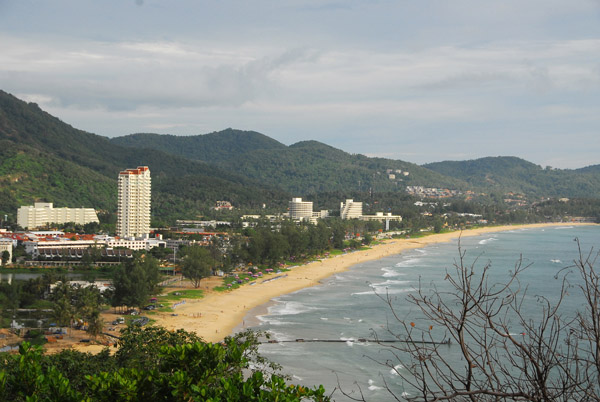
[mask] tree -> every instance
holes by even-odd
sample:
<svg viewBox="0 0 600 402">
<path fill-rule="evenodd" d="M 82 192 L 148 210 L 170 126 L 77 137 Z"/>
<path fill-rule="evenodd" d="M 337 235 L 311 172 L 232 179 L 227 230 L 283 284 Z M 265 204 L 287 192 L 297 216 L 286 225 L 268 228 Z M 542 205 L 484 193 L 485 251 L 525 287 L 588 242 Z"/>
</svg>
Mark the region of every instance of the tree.
<svg viewBox="0 0 600 402">
<path fill-rule="evenodd" d="M 10 253 L 6 250 L 5 250 L 2 252 L 1 259 L 2 264 L 0 265 L 5 265 L 9 262 L 10 258 Z"/>
<path fill-rule="evenodd" d="M 118 306 L 123 305 L 141 307 L 148 302 L 151 295 L 158 292 L 158 284 L 161 278 L 157 260 L 149 255 L 143 255 L 134 259 L 126 265 L 122 265 L 115 270 L 113 283 L 114 289 L 113 306 Z"/>
<path fill-rule="evenodd" d="M 88 328 L 87 332 L 94 338 L 95 338 L 101 333 L 104 328 L 104 320 L 100 314 L 99 310 L 95 310 L 86 318 L 88 323 Z"/>
<path fill-rule="evenodd" d="M 54 306 L 52 316 L 59 326 L 70 326 L 75 317 L 76 313 L 74 306 L 72 305 L 73 291 L 68 281 L 64 280 L 59 282 L 52 293 L 51 299 L 54 301 Z"/>
<path fill-rule="evenodd" d="M 383 296 L 403 329 L 401 334 L 390 327 L 389 332 L 404 342 L 396 344 L 386 344 L 400 361 L 381 362 L 393 370 L 401 377 L 406 388 L 406 399 L 421 401 L 465 400 L 478 401 L 547 401 L 596 400 L 600 399 L 600 273 L 593 268 L 598 254 L 584 254 L 579 249 L 579 257 L 572 266 L 562 270 L 555 278 L 561 282 L 559 294 L 530 296 L 518 280 L 526 268 L 520 260 L 504 283 L 488 283 L 490 263 L 478 270 L 475 262 L 470 265 L 466 263 L 465 254 L 459 246 L 459 259 L 452 272 L 447 273 L 446 280 L 450 285 L 450 291 L 420 289 L 408 297 L 408 301 L 417 307 L 424 319 L 410 322 L 395 314 L 392 298 Z M 567 295 L 578 290 L 583 297 L 583 305 L 576 315 L 562 313 L 561 307 Z M 449 359 L 450 352 L 446 344 L 435 343 L 441 331 L 456 347 L 459 358 Z M 538 313 L 533 317 L 526 317 L 522 312 L 523 303 L 537 303 Z M 571 285 L 569 278 L 574 274 L 578 275 Z M 514 327 L 521 328 L 518 333 L 514 333 Z M 420 322 L 428 322 L 423 328 Z"/>
<path fill-rule="evenodd" d="M 192 246 L 187 249 L 187 254 L 183 260 L 182 271 L 183 276 L 190 279 L 195 288 L 198 288 L 202 279 L 211 275 L 216 262 L 210 255 L 210 252 L 205 248 L 198 246 Z"/>
<path fill-rule="evenodd" d="M 286 384 L 286 379 L 279 374 L 275 365 L 269 364 L 257 354 L 257 338 L 255 333 L 248 331 L 226 339 L 221 343 L 203 343 L 194 335 L 181 330 L 174 333 L 160 328 L 150 327 L 145 329 L 135 328 L 125 330 L 119 343 L 120 347 L 115 356 L 111 356 L 107 349 L 96 355 L 67 350 L 51 356 L 43 354 L 41 347 L 32 347 L 26 342 L 21 344 L 18 355 L 0 354 L 0 400 L 21 401 L 156 401 L 264 401 L 298 402 L 307 400 L 325 402 L 330 400 L 322 386 L 311 388 Z"/>
</svg>

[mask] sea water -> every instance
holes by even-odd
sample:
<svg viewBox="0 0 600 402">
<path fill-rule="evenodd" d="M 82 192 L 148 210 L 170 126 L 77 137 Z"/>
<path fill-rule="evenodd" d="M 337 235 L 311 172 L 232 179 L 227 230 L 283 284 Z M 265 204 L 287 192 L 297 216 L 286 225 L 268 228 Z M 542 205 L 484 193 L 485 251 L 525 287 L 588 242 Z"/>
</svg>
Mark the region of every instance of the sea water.
<svg viewBox="0 0 600 402">
<path fill-rule="evenodd" d="M 373 339 L 375 333 L 381 339 L 392 339 L 389 329 L 397 333 L 403 333 L 398 319 L 415 322 L 420 326 L 428 326 L 417 308 L 406 301 L 406 297 L 420 286 L 426 290 L 436 286 L 439 290 L 449 289 L 445 274 L 453 272 L 453 265 L 459 261 L 458 240 L 436 244 L 354 266 L 350 270 L 325 279 L 321 285 L 276 298 L 266 314 L 260 317 L 261 324 L 255 328 L 270 333 L 272 339 L 289 342 L 263 344 L 259 350 L 264 356 L 283 366 L 283 371 L 292 377 L 294 383 L 309 385 L 323 384 L 328 391 L 335 391 L 333 398 L 338 401 L 349 400 L 338 389 L 357 397 L 362 394 L 367 401 L 385 401 L 391 398 L 386 385 L 398 396 L 410 390 L 396 373 L 404 369 L 389 349 L 373 342 L 358 340 Z M 479 271 L 488 264 L 491 282 L 505 280 L 518 262 L 529 267 L 520 275 L 521 283 L 528 285 L 528 298 L 543 295 L 550 299 L 557 294 L 561 284 L 555 277 L 558 271 L 572 264 L 578 256 L 578 246 L 574 239 L 579 239 L 584 254 L 600 248 L 600 226 L 565 226 L 519 229 L 460 239 L 460 246 L 465 255 L 466 265 L 474 264 Z M 581 303 L 573 297 L 565 302 L 565 308 L 574 310 Z M 536 315 L 536 303 L 526 304 L 524 314 Z M 434 337 L 444 337 L 443 330 L 436 328 L 432 332 Z M 339 342 L 306 342 L 307 340 L 334 340 Z M 387 303 L 390 299 L 393 310 Z M 303 338 L 305 342 L 294 341 Z"/>
</svg>

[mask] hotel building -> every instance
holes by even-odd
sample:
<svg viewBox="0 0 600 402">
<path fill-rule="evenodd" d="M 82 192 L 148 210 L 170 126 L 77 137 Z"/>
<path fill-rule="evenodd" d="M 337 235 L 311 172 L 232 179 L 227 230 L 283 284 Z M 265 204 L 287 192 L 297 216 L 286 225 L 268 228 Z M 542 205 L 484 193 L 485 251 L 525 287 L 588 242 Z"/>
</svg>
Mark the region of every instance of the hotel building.
<svg viewBox="0 0 600 402">
<path fill-rule="evenodd" d="M 51 223 L 60 224 L 71 222 L 82 225 L 93 222 L 100 223 L 94 208 L 54 208 L 52 203 L 34 203 L 34 206 L 21 206 L 17 212 L 17 224 L 23 228 L 28 229 L 32 229 L 44 226 Z"/>
<path fill-rule="evenodd" d="M 313 215 L 313 202 L 303 201 L 302 202 L 302 198 L 293 198 L 289 203 L 289 215 L 291 219 L 300 220 L 310 220 Z"/>
<path fill-rule="evenodd" d="M 340 215 L 341 219 L 358 219 L 362 216 L 363 210 L 362 202 L 355 202 L 351 199 L 346 199 L 346 203 L 342 202 L 340 204 Z"/>
<path fill-rule="evenodd" d="M 134 169 L 128 169 L 120 172 L 118 179 L 118 212 L 116 234 L 122 238 L 143 237 L 148 235 L 150 231 L 151 201 L 151 180 L 149 168 L 146 166 L 141 166 Z"/>
</svg>

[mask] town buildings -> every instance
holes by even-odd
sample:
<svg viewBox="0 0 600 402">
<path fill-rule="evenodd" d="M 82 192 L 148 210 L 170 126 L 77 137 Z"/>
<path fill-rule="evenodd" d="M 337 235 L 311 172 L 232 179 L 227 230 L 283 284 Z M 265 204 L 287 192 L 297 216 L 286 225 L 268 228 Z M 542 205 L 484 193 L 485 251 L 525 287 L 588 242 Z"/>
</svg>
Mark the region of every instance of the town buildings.
<svg viewBox="0 0 600 402">
<path fill-rule="evenodd" d="M 120 172 L 118 179 L 118 210 L 116 232 L 117 235 L 123 238 L 144 237 L 150 233 L 150 227 L 151 185 L 150 169 L 146 166 L 141 166 L 134 169 L 128 169 Z"/>
<path fill-rule="evenodd" d="M 37 202 L 32 206 L 21 206 L 17 212 L 17 224 L 23 228 L 28 229 L 32 229 L 42 227 L 52 223 L 61 224 L 72 222 L 76 224 L 84 225 L 92 222 L 99 223 L 97 215 L 93 208 L 54 208 L 52 203 L 45 203 Z"/>
</svg>

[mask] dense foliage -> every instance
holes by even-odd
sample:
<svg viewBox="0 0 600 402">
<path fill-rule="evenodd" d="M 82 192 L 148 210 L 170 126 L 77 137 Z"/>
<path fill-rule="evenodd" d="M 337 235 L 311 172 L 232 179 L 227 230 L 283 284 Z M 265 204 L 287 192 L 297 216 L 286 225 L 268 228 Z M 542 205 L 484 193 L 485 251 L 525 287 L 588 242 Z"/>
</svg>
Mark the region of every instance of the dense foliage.
<svg viewBox="0 0 600 402">
<path fill-rule="evenodd" d="M 181 330 L 174 332 L 155 327 L 143 329 L 132 326 L 125 329 L 119 342 L 119 350 L 113 357 L 106 350 L 96 356 L 72 351 L 65 351 L 53 356 L 44 355 L 41 350 L 26 343 L 22 344 L 18 355 L 0 354 L 0 399 L 15 401 L 243 401 L 299 401 L 304 400 L 329 401 L 322 387 L 312 389 L 287 384 L 285 378 L 273 371 L 275 367 L 262 359 L 256 352 L 257 340 L 255 333 L 247 332 L 228 338 L 221 344 L 204 343 L 194 335 Z"/>
<path fill-rule="evenodd" d="M 380 158 L 371 158 L 361 155 L 352 155 L 316 141 L 303 141 L 288 147 L 259 133 L 228 129 L 221 132 L 195 136 L 164 136 L 153 134 L 138 134 L 114 138 L 112 142 L 122 145 L 158 149 L 191 159 L 213 163 L 223 169 L 235 172 L 296 194 L 313 194 L 325 191 L 357 191 L 371 189 L 375 191 L 403 191 L 404 186 L 413 184 L 458 188 L 465 188 L 465 183 L 423 168 L 411 163 Z M 409 176 L 398 175 L 397 179 L 388 179 L 387 169 L 409 171 Z"/>
<path fill-rule="evenodd" d="M 158 285 L 161 280 L 161 276 L 159 270 L 158 261 L 150 255 L 146 254 L 135 258 L 133 260 L 118 266 L 114 274 L 113 282 L 114 290 L 114 296 L 112 302 L 114 306 L 120 306 L 124 305 L 134 307 L 141 307 L 147 303 L 151 295 L 157 293 Z"/>
</svg>

